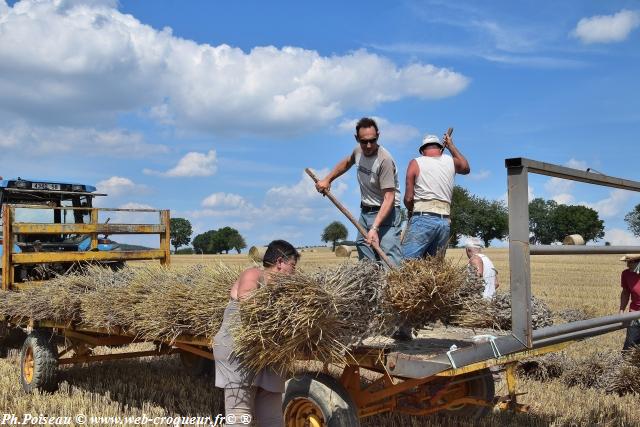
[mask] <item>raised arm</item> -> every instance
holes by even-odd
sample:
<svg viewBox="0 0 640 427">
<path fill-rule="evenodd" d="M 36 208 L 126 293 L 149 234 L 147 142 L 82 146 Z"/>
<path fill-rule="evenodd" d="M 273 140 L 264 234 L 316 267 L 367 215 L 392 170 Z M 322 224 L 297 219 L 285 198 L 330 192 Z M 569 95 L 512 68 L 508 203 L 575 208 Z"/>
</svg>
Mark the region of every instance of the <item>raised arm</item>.
<svg viewBox="0 0 640 427">
<path fill-rule="evenodd" d="M 320 180 L 316 184 L 316 188 L 318 192 L 322 193 L 327 190 L 331 190 L 330 189 L 332 181 L 339 177 L 351 168 L 355 162 L 355 158 L 353 153 L 339 162 L 326 177 Z"/>
<path fill-rule="evenodd" d="M 470 174 L 470 166 L 467 160 L 453 143 L 453 139 L 447 134 L 443 135 L 444 146 L 449 149 L 453 159 L 455 168 L 455 172 L 462 175 Z"/>
</svg>

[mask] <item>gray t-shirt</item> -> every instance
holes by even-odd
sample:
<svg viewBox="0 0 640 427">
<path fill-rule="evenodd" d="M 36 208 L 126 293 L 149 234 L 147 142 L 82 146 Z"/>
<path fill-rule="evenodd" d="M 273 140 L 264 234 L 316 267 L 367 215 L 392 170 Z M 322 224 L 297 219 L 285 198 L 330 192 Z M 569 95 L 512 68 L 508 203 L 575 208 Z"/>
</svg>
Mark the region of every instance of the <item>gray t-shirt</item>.
<svg viewBox="0 0 640 427">
<path fill-rule="evenodd" d="M 400 193 L 397 169 L 394 160 L 388 151 L 380 145 L 376 154 L 368 157 L 363 154 L 359 143 L 355 148 L 351 157 L 357 168 L 357 177 L 361 192 L 361 204 L 368 206 L 381 206 L 383 199 L 383 194 L 382 190 L 389 189 L 395 189 L 395 205 L 400 206 Z"/>
</svg>

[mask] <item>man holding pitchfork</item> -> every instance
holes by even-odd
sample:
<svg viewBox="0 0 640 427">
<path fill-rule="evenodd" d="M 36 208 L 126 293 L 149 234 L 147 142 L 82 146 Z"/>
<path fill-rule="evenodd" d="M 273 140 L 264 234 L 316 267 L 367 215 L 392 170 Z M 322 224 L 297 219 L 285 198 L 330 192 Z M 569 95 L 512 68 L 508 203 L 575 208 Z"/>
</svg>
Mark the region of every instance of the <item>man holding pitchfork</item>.
<svg viewBox="0 0 640 427">
<path fill-rule="evenodd" d="M 444 134 L 442 142 L 434 135 L 425 135 L 419 150 L 420 156 L 412 160 L 409 164 L 406 175 L 406 190 L 404 198 L 404 203 L 409 213 L 409 221 L 406 232 L 402 240 L 402 248 L 403 258 L 421 258 L 427 255 L 433 256 L 440 252 L 444 255 L 448 243 L 450 231 L 450 207 L 454 184 L 454 177 L 456 173 L 465 175 L 470 172 L 470 165 L 454 144 L 451 135 L 453 129 L 451 128 Z M 446 147 L 452 155 L 443 154 Z"/>
</svg>

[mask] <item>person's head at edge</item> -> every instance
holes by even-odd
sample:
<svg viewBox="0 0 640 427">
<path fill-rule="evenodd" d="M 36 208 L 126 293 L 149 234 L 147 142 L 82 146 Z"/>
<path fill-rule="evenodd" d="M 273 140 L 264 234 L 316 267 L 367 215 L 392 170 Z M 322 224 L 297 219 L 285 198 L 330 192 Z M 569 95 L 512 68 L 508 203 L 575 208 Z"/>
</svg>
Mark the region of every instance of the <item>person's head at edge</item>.
<svg viewBox="0 0 640 427">
<path fill-rule="evenodd" d="M 479 239 L 475 238 L 471 238 L 469 239 L 468 239 L 465 245 L 466 255 L 467 253 L 468 258 L 470 258 L 477 254 L 481 253 L 483 246 L 482 242 Z"/>
<path fill-rule="evenodd" d="M 376 154 L 379 147 L 378 143 L 379 131 L 377 124 L 373 118 L 363 117 L 356 123 L 356 133 L 354 136 L 360 145 L 363 153 L 366 157 L 372 156 Z"/>
<path fill-rule="evenodd" d="M 263 257 L 263 268 L 276 272 L 289 273 L 293 272 L 300 257 L 300 255 L 293 245 L 284 240 L 273 240 L 268 246 Z"/>
</svg>

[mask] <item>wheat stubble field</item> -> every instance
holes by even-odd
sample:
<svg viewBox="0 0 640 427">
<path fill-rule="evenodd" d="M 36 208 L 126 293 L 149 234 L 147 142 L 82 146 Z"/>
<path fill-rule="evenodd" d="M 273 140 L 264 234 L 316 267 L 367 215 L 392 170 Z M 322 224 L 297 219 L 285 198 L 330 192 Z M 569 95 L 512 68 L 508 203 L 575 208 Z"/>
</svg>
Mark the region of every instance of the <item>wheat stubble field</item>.
<svg viewBox="0 0 640 427">
<path fill-rule="evenodd" d="M 49 395 L 25 395 L 19 385 L 18 349 L 13 349 L 6 360 L 0 360 L 0 412 L 21 415 L 27 413 L 54 416 L 73 416 L 80 413 L 90 416 L 169 416 L 173 415 L 194 416 L 211 416 L 223 412 L 220 393 L 207 378 L 192 378 L 185 374 L 177 356 L 108 362 L 68 367 L 61 370 L 61 386 L 59 392 Z M 557 379 L 545 383 L 524 379 L 519 382 L 519 391 L 528 393 L 520 397 L 521 402 L 531 406 L 529 414 L 495 413 L 476 424 L 485 426 L 512 425 L 516 426 L 581 425 L 631 426 L 640 424 L 640 401 L 638 396 L 630 395 L 620 397 L 591 389 L 566 386 Z M 616 256 L 593 255 L 589 256 L 554 256 L 532 257 L 532 286 L 534 295 L 543 299 L 554 311 L 566 308 L 583 308 L 599 316 L 615 313 L 618 306 L 619 278 L 623 265 Z M 566 351 L 575 360 L 591 356 L 599 351 L 618 352 L 622 345 L 624 332 L 617 332 L 575 344 Z M 462 425 L 460 421 L 420 418 L 397 415 L 381 415 L 362 420 L 365 426 L 401 426 Z M 304 269 L 319 268 L 345 261 L 326 250 L 318 249 L 313 252 L 305 251 L 299 266 Z M 222 262 L 249 266 L 247 255 L 225 255 L 221 256 L 173 256 L 173 264 Z M 500 272 L 502 292 L 509 287 L 508 256 L 506 249 L 490 249 L 485 252 L 491 257 Z M 447 256 L 462 263 L 466 262 L 464 250 L 448 250 Z M 501 382 L 497 387 L 497 392 L 505 392 Z"/>
</svg>

